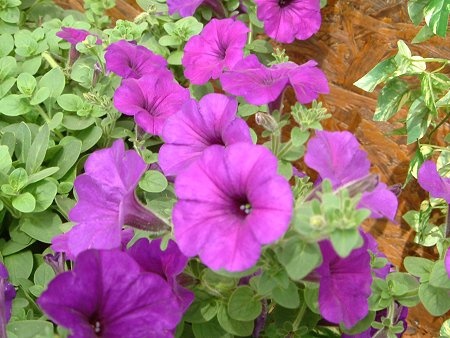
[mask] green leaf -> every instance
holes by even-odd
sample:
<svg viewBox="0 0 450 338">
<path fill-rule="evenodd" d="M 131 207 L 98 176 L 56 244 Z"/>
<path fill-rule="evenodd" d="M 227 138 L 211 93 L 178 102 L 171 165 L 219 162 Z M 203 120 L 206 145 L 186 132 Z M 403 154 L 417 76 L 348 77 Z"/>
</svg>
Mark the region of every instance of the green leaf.
<svg viewBox="0 0 450 338">
<path fill-rule="evenodd" d="M 183 51 L 176 51 L 171 53 L 167 60 L 168 64 L 173 65 L 181 65 L 182 63 Z"/>
<path fill-rule="evenodd" d="M 50 89 L 50 97 L 56 99 L 60 96 L 64 89 L 65 85 L 65 78 L 64 74 L 60 68 L 53 68 L 42 77 L 39 82 L 39 88 L 46 87 Z"/>
<path fill-rule="evenodd" d="M 57 98 L 57 102 L 60 107 L 67 111 L 75 112 L 79 110 L 83 107 L 83 101 L 78 95 L 72 94 L 63 94 Z"/>
<path fill-rule="evenodd" d="M 34 92 L 34 93 L 29 103 L 34 106 L 35 105 L 37 105 L 45 101 L 50 95 L 50 89 L 46 87 L 43 87 Z"/>
<path fill-rule="evenodd" d="M 407 117 L 406 121 L 407 135 L 407 144 L 410 144 L 420 139 L 425 135 L 428 128 L 431 122 L 430 114 L 430 110 L 425 104 L 422 98 L 420 97 L 411 104 Z"/>
<path fill-rule="evenodd" d="M 334 249 L 339 256 L 343 258 L 347 257 L 353 249 L 361 247 L 363 244 L 363 240 L 357 227 L 352 229 L 337 229 L 333 231 L 330 235 L 330 239 Z"/>
<path fill-rule="evenodd" d="M 23 338 L 37 338 L 35 337 L 44 338 L 49 338 L 54 337 L 53 329 L 53 325 L 51 322 L 42 320 L 36 320 L 26 319 L 28 320 L 16 321 L 10 322 L 7 326 L 7 331 L 14 334 L 18 337 Z"/>
<path fill-rule="evenodd" d="M 29 213 L 33 212 L 36 206 L 36 200 L 33 195 L 28 192 L 26 192 L 19 195 L 12 200 L 12 204 L 14 208 L 24 213 Z"/>
<path fill-rule="evenodd" d="M 445 37 L 447 32 L 448 26 L 448 20 L 450 12 L 450 5 L 448 0 L 431 0 L 424 10 L 425 23 L 431 28 L 434 33 L 442 37 Z"/>
<path fill-rule="evenodd" d="M 411 20 L 415 25 L 418 25 L 422 20 L 424 16 L 423 11 L 426 6 L 429 2 L 429 0 L 409 0 L 407 5 L 408 7 L 408 13 Z"/>
<path fill-rule="evenodd" d="M 415 44 L 423 42 L 429 39 L 435 35 L 431 29 L 428 26 L 424 25 L 416 35 L 411 42 Z"/>
<path fill-rule="evenodd" d="M 27 186 L 24 190 L 24 192 L 28 192 L 32 194 L 36 200 L 36 206 L 33 212 L 40 212 L 45 210 L 49 208 L 53 201 L 57 193 L 57 186 L 54 181 L 48 180 L 44 180 L 37 183 Z"/>
<path fill-rule="evenodd" d="M 420 300 L 429 313 L 434 316 L 440 316 L 444 314 L 450 310 L 450 289 L 437 288 L 433 286 L 428 283 L 420 284 L 419 290 L 419 294 Z"/>
<path fill-rule="evenodd" d="M 302 279 L 321 263 L 322 259 L 321 251 L 317 243 L 310 243 L 303 241 L 296 237 L 290 239 L 279 248 L 281 249 L 276 251 L 279 261 L 285 268 L 291 279 L 296 280 Z"/>
<path fill-rule="evenodd" d="M 431 272 L 429 280 L 429 284 L 434 287 L 445 288 L 450 290 L 450 280 L 443 260 L 438 260 L 434 265 Z"/>
<path fill-rule="evenodd" d="M 23 72 L 26 72 L 31 74 L 34 75 L 37 73 L 41 65 L 42 59 L 42 58 L 39 54 L 39 56 L 29 59 L 26 60 L 22 63 L 21 68 Z"/>
<path fill-rule="evenodd" d="M 19 8 L 15 7 L 3 9 L 0 12 L 0 19 L 8 23 L 18 23 L 20 19 L 20 12 Z"/>
<path fill-rule="evenodd" d="M 376 121 L 386 121 L 396 114 L 401 107 L 404 101 L 408 96 L 409 92 L 409 85 L 405 81 L 395 78 L 389 81 L 388 81 L 384 88 L 382 89 L 378 98 L 377 107 L 373 119 Z"/>
<path fill-rule="evenodd" d="M 77 139 L 81 140 L 82 142 L 81 152 L 84 152 L 90 149 L 97 144 L 97 143 L 100 139 L 102 135 L 102 129 L 99 127 L 94 125 L 94 126 L 89 127 L 81 131 L 75 132 L 74 135 Z"/>
<path fill-rule="evenodd" d="M 425 105 L 429 108 L 431 112 L 435 115 L 437 114 L 436 101 L 434 89 L 431 74 L 425 72 L 422 76 L 421 84 L 421 88 Z"/>
<path fill-rule="evenodd" d="M 28 181 L 28 176 L 26 171 L 22 168 L 17 168 L 10 173 L 9 178 L 9 183 L 13 190 L 16 192 L 20 191 L 23 187 L 25 187 Z"/>
<path fill-rule="evenodd" d="M 253 331 L 254 325 L 254 321 L 240 321 L 232 319 L 228 314 L 227 310 L 225 306 L 221 306 L 218 311 L 217 316 L 218 321 L 222 328 L 226 331 L 236 336 L 241 337 L 245 337 L 250 335 Z"/>
<path fill-rule="evenodd" d="M 31 74 L 27 73 L 21 73 L 17 78 L 16 85 L 17 83 L 17 87 L 21 93 L 27 96 L 31 96 L 32 95 L 37 83 L 36 80 Z"/>
<path fill-rule="evenodd" d="M 0 80 L 4 80 L 11 76 L 15 74 L 17 66 L 17 63 L 14 57 L 10 56 L 7 56 L 0 58 Z"/>
<path fill-rule="evenodd" d="M 273 298 L 277 303 L 286 308 L 293 309 L 297 309 L 300 304 L 300 299 L 298 294 L 298 290 L 296 284 L 290 281 L 286 289 L 280 286 L 275 287 L 272 291 Z"/>
<path fill-rule="evenodd" d="M 0 35 L 0 58 L 1 58 L 8 55 L 14 48 L 14 41 L 13 36 L 7 33 L 5 33 Z"/>
<path fill-rule="evenodd" d="M 450 319 L 447 319 L 442 325 L 440 331 L 440 337 L 450 337 Z"/>
<path fill-rule="evenodd" d="M 411 274 L 415 276 L 420 277 L 420 281 L 423 282 L 428 281 L 429 276 L 434 265 L 434 263 L 430 260 L 424 258 L 418 257 L 413 257 L 409 256 L 404 259 L 404 265 L 407 271 Z"/>
<path fill-rule="evenodd" d="M 158 193 L 164 191 L 167 187 L 168 183 L 166 178 L 161 172 L 154 170 L 150 170 L 146 172 L 142 178 L 139 183 L 139 187 L 145 191 L 153 193 Z"/>
<path fill-rule="evenodd" d="M 45 124 L 40 127 L 39 131 L 33 141 L 29 150 L 25 165 L 25 168 L 28 174 L 32 174 L 38 171 L 40 167 L 44 160 L 46 152 L 48 148 L 50 132 L 47 124 Z"/>
<path fill-rule="evenodd" d="M 61 234 L 60 227 L 62 223 L 58 215 L 52 212 L 48 211 L 43 212 L 34 214 L 26 215 L 20 219 L 19 224 L 20 230 L 24 232 L 31 237 L 39 241 L 46 243 L 51 243 L 52 238 L 57 235 Z"/>
<path fill-rule="evenodd" d="M 211 321 L 203 323 L 193 323 L 192 326 L 192 330 L 196 338 L 212 338 L 210 337 L 219 338 L 230 338 L 234 337 L 222 329 L 220 325 L 216 319 L 211 320 Z"/>
<path fill-rule="evenodd" d="M 405 306 L 410 307 L 417 305 L 419 302 L 419 298 L 417 294 L 417 291 L 419 287 L 419 283 L 415 277 L 406 273 L 396 272 L 389 274 L 386 278 L 390 290 L 390 294 L 401 304 Z"/>
<path fill-rule="evenodd" d="M 16 79 L 11 77 L 5 80 L 1 81 L 0 82 L 0 99 L 4 97 L 7 93 L 8 94 L 11 89 L 15 83 Z"/>
<path fill-rule="evenodd" d="M 236 320 L 244 321 L 248 321 L 256 319 L 261 313 L 262 309 L 262 305 L 260 299 L 259 301 L 254 292 L 250 287 L 246 286 L 241 286 L 236 289 L 232 294 L 228 302 L 228 308 L 227 310 L 230 317 Z"/>
<path fill-rule="evenodd" d="M 35 285 L 39 285 L 45 287 L 46 287 L 49 282 L 55 277 L 55 273 L 53 269 L 46 263 L 42 263 L 35 271 L 33 280 Z"/>
<path fill-rule="evenodd" d="M 54 174 L 53 177 L 58 180 L 64 176 L 73 166 L 77 161 L 81 152 L 82 142 L 74 137 L 67 137 L 60 141 L 60 147 L 50 160 L 47 166 L 59 167 L 59 171 Z"/>
<path fill-rule="evenodd" d="M 29 176 L 28 175 L 28 180 L 27 184 L 29 185 L 33 183 L 37 182 L 47 177 L 52 175 L 59 170 L 59 167 L 50 167 L 42 170 Z"/>
<path fill-rule="evenodd" d="M 0 101 L 0 114 L 3 114 L 7 116 L 17 116 L 26 114 L 30 111 L 30 107 L 22 96 L 17 94 L 12 94 L 2 98 Z"/>
<path fill-rule="evenodd" d="M 182 44 L 184 42 L 179 38 L 175 36 L 165 35 L 159 39 L 159 43 L 163 46 L 178 46 Z"/>
<path fill-rule="evenodd" d="M 19 284 L 19 279 L 23 278 L 26 279 L 30 276 L 33 268 L 33 257 L 32 252 L 28 250 L 4 257 L 4 263 L 9 273 L 9 278 L 12 284 L 17 285 Z"/>
<path fill-rule="evenodd" d="M 82 130 L 87 128 L 93 124 L 94 124 L 95 120 L 94 118 L 90 117 L 82 117 L 75 115 L 71 115 L 65 114 L 63 117 L 62 122 L 61 122 L 63 126 L 69 130 Z"/>
<path fill-rule="evenodd" d="M 383 61 L 377 65 L 368 73 L 363 77 L 354 83 L 354 85 L 368 92 L 373 92 L 377 85 L 381 83 L 386 81 L 394 73 L 397 68 L 396 61 L 395 63 L 394 57 L 389 58 Z"/>
<path fill-rule="evenodd" d="M 8 146 L 4 145 L 0 145 L 0 172 L 5 174 L 9 174 L 8 173 L 12 165 L 12 160 L 10 155 Z"/>
<path fill-rule="evenodd" d="M 184 317 L 185 320 L 191 323 L 203 323 L 209 321 L 216 316 L 218 308 L 217 303 L 215 298 L 207 293 L 195 289 L 195 296 L 194 301 L 188 309 Z"/>
</svg>

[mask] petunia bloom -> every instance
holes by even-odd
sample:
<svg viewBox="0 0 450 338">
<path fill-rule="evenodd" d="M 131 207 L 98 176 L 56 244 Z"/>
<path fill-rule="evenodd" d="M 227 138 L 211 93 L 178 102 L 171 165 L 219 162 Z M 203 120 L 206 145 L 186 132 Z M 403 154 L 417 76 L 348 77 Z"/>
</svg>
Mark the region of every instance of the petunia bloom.
<svg viewBox="0 0 450 338">
<path fill-rule="evenodd" d="M 197 8 L 201 5 L 206 5 L 212 8 L 217 15 L 224 16 L 222 5 L 219 0 L 167 0 L 167 4 L 169 9 L 169 14 L 172 15 L 178 12 L 181 17 L 193 16 Z"/>
<path fill-rule="evenodd" d="M 183 287 L 178 283 L 177 278 L 184 270 L 188 262 L 188 258 L 181 253 L 176 243 L 171 240 L 168 243 L 167 248 L 163 251 L 160 249 L 161 239 L 157 239 L 150 242 L 146 239 L 139 239 L 128 251 L 128 253 L 141 267 L 143 271 L 151 272 L 157 274 L 167 281 L 174 291 L 183 312 L 186 311 L 194 299 L 194 293 L 191 291 Z"/>
<path fill-rule="evenodd" d="M 122 83 L 115 92 L 114 97 L 114 105 L 121 113 L 134 117 L 136 124 L 148 133 L 160 136 L 162 132 L 162 128 L 168 117 L 178 111 L 181 107 L 190 97 L 189 91 L 178 84 L 170 77 L 156 77 L 149 75 L 145 75 L 138 79 L 129 78 L 122 81 Z"/>
<path fill-rule="evenodd" d="M 445 267 L 449 278 L 450 280 L 450 249 L 448 249 L 445 256 L 445 262 L 444 260 Z"/>
<path fill-rule="evenodd" d="M 444 199 L 448 203 L 450 203 L 450 178 L 440 176 L 435 163 L 429 160 L 423 163 L 419 170 L 418 175 L 418 182 L 421 187 L 425 190 L 429 192 L 432 197 L 436 198 L 440 198 Z"/>
<path fill-rule="evenodd" d="M 361 150 L 359 144 L 354 135 L 348 132 L 335 132 L 317 131 L 315 136 L 309 140 L 305 157 L 305 163 L 311 168 L 317 171 L 322 179 L 329 179 L 335 189 L 343 187 L 359 180 L 363 179 L 369 175 L 370 164 L 365 151 Z M 358 206 L 364 208 L 371 210 L 371 217 L 376 218 L 386 217 L 393 220 L 397 211 L 398 201 L 394 193 L 390 191 L 384 183 L 378 183 L 372 191 L 364 191 Z"/>
<path fill-rule="evenodd" d="M 5 266 L 0 262 L 0 337 L 6 337 L 6 326 L 11 317 L 12 302 L 16 295 L 16 292 L 14 286 L 8 282 L 9 275 L 7 270 Z"/>
<path fill-rule="evenodd" d="M 201 85 L 207 82 L 211 79 L 218 79 L 224 69 L 230 69 L 239 61 L 243 58 L 244 54 L 243 50 L 246 43 L 248 30 L 247 26 L 240 21 L 229 19 L 212 19 L 203 29 L 201 33 L 190 38 L 185 47 L 182 63 L 185 68 L 184 73 L 186 77 L 194 84 Z"/>
<path fill-rule="evenodd" d="M 100 45 L 101 43 L 102 45 L 102 40 L 95 35 L 88 31 L 87 30 L 68 27 L 62 27 L 60 31 L 56 33 L 56 37 L 57 36 L 73 45 L 75 45 L 79 43 L 84 41 L 89 35 L 92 35 L 97 37 L 96 44 Z"/>
<path fill-rule="evenodd" d="M 167 225 L 143 206 L 137 199 L 134 192 L 137 185 L 146 168 L 146 164 L 136 151 L 132 150 L 126 151 L 123 140 L 116 140 L 111 148 L 99 150 L 91 154 L 85 164 L 85 173 L 77 177 L 74 184 L 78 198 L 78 202 L 69 214 L 69 219 L 76 224 L 69 232 L 55 237 L 52 241 L 52 247 L 54 251 L 66 253 L 69 259 L 73 259 L 81 252 L 90 248 L 103 249 L 121 248 L 123 226 L 127 225 L 146 230 L 159 231 L 167 229 Z"/>
<path fill-rule="evenodd" d="M 200 157 L 204 150 L 213 145 L 218 145 L 227 146 L 234 143 L 241 142 L 252 143 L 249 128 L 245 121 L 236 116 L 237 106 L 237 101 L 222 94 L 206 94 L 198 103 L 194 100 L 190 100 L 184 104 L 181 110 L 168 119 L 163 129 L 162 137 L 165 143 L 161 148 L 159 154 L 159 163 L 161 167 L 166 175 L 176 175 L 187 167 L 193 162 Z"/>
<path fill-rule="evenodd" d="M 38 305 L 54 322 L 67 328 L 71 331 L 71 337 L 77 338 L 92 337 L 131 338 L 138 337 L 173 337 L 172 332 L 180 321 L 182 316 L 182 310 L 169 284 L 158 274 L 142 271 L 140 265 L 125 252 L 118 250 L 96 250 L 92 249 L 83 252 L 77 257 L 73 270 L 58 275 L 49 283 L 48 287 L 37 300 Z"/>
<path fill-rule="evenodd" d="M 323 258 L 322 264 L 312 273 L 318 277 L 320 282 L 319 289 L 319 309 L 321 314 L 327 321 L 338 324 L 342 323 L 348 328 L 353 327 L 356 323 L 364 318 L 368 313 L 368 299 L 371 294 L 371 289 L 372 277 L 370 263 L 371 258 L 368 252 L 368 243 L 364 235 L 364 246 L 354 250 L 345 258 L 341 258 L 334 250 L 330 241 L 324 240 L 319 243 Z"/>
<path fill-rule="evenodd" d="M 145 47 L 124 40 L 120 40 L 109 45 L 106 50 L 105 57 L 107 70 L 112 72 L 123 78 L 139 78 L 147 74 L 155 76 L 169 76 L 170 78 L 171 73 L 167 68 L 167 62 L 162 56 L 154 54 L 154 53 Z"/>
<path fill-rule="evenodd" d="M 293 196 L 288 182 L 277 173 L 277 158 L 265 147 L 244 143 L 235 143 L 225 148 L 220 146 L 212 146 L 205 150 L 201 157 L 178 175 L 175 181 L 175 190 L 178 200 L 173 211 L 174 235 L 181 251 L 188 256 L 198 255 L 205 265 L 214 270 L 242 271 L 253 266 L 259 258 L 261 251 L 261 246 L 276 241 L 286 232 L 291 218 L 293 206 Z"/>
<path fill-rule="evenodd" d="M 321 23 L 320 4 L 320 0 L 255 0 L 257 7 L 257 16 L 259 20 L 263 21 L 266 34 L 270 37 L 282 43 L 292 43 L 295 39 L 304 40 L 309 38 L 319 30 Z"/>
<path fill-rule="evenodd" d="M 230 70 L 223 73 L 220 78 L 223 90 L 231 94 L 244 97 L 246 101 L 252 104 L 258 105 L 270 103 L 280 99 L 285 89 L 289 84 L 293 87 L 297 100 L 303 104 L 312 102 L 320 93 L 324 94 L 329 92 L 329 87 L 324 73 L 318 68 L 316 61 L 308 61 L 307 63 L 300 65 L 290 62 L 283 63 L 267 67 L 261 63 L 255 55 L 250 55 L 240 61 Z"/>
</svg>

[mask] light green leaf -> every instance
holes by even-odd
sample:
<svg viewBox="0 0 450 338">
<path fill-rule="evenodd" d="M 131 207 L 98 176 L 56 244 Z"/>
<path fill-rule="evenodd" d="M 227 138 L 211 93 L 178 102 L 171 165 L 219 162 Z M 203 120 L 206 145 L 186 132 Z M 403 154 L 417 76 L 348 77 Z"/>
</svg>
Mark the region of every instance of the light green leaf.
<svg viewBox="0 0 450 338">
<path fill-rule="evenodd" d="M 219 323 L 224 330 L 236 336 L 241 337 L 245 337 L 250 335 L 253 331 L 254 325 L 254 321 L 240 321 L 232 319 L 228 314 L 227 310 L 225 306 L 221 306 L 218 311 L 217 318 Z"/>
<path fill-rule="evenodd" d="M 408 13 L 411 20 L 415 25 L 418 25 L 422 20 L 424 16 L 423 11 L 426 6 L 429 2 L 429 0 L 409 0 L 408 3 Z"/>
<path fill-rule="evenodd" d="M 48 148 L 50 131 L 48 126 L 49 125 L 45 124 L 40 127 L 39 131 L 33 141 L 29 150 L 25 165 L 25 168 L 28 174 L 32 174 L 38 171 L 41 165 L 44 160 L 46 152 Z"/>
<path fill-rule="evenodd" d="M 382 90 L 379 96 L 376 110 L 373 119 L 376 121 L 386 121 L 396 114 L 401 107 L 405 99 L 409 94 L 409 86 L 406 82 L 401 80 L 397 78 L 388 81 Z"/>
<path fill-rule="evenodd" d="M 174 51 L 176 52 L 172 52 L 168 58 L 167 61 L 170 65 L 179 65 L 183 64 L 181 63 L 183 55 L 183 51 Z"/>
<path fill-rule="evenodd" d="M 74 137 L 67 137 L 60 142 L 61 148 L 53 155 L 47 166 L 50 167 L 50 166 L 59 167 L 59 171 L 52 176 L 56 179 L 61 179 L 73 166 L 77 161 L 81 152 L 82 142 Z"/>
<path fill-rule="evenodd" d="M 235 289 L 228 301 L 228 306 L 227 310 L 230 317 L 236 320 L 244 321 L 248 321 L 256 319 L 261 313 L 262 309 L 262 305 L 260 300 L 256 296 L 254 292 L 250 287 L 246 286 L 242 286 Z"/>
<path fill-rule="evenodd" d="M 35 105 L 37 105 L 45 101 L 50 95 L 50 89 L 46 87 L 43 87 L 34 92 L 34 93 L 30 101 L 30 104 L 34 106 Z"/>
<path fill-rule="evenodd" d="M 42 263 L 35 271 L 33 280 L 36 285 L 44 286 L 45 287 L 55 275 L 55 273 L 53 269 L 46 263 Z"/>
<path fill-rule="evenodd" d="M 28 192 L 26 192 L 19 195 L 12 200 L 12 204 L 14 208 L 24 213 L 29 213 L 33 212 L 36 206 L 36 201 L 33 195 Z"/>
<path fill-rule="evenodd" d="M 0 58 L 8 55 L 14 48 L 14 40 L 11 34 L 5 33 L 0 35 Z"/>
<path fill-rule="evenodd" d="M 406 121 L 407 135 L 407 144 L 411 144 L 424 136 L 431 122 L 430 110 L 423 101 L 424 100 L 420 97 L 411 104 L 407 117 Z"/>
<path fill-rule="evenodd" d="M 20 219 L 19 224 L 20 229 L 32 238 L 45 243 L 51 243 L 52 238 L 57 235 L 61 234 L 60 227 L 62 224 L 61 220 L 58 215 L 52 212 L 48 211 L 43 212 L 34 214 L 26 215 Z"/>
<path fill-rule="evenodd" d="M 39 82 L 39 88 L 46 87 L 50 89 L 50 97 L 56 99 L 60 96 L 64 89 L 65 85 L 65 78 L 64 74 L 60 68 L 53 68 L 42 77 Z"/>
<path fill-rule="evenodd" d="M 385 60 L 381 62 L 377 65 L 368 73 L 363 77 L 354 83 L 354 85 L 368 92 L 373 92 L 377 85 L 381 83 L 386 81 L 394 73 L 397 68 L 397 66 L 394 60 L 394 56 L 390 58 Z"/>
<path fill-rule="evenodd" d="M 26 320 L 10 322 L 7 327 L 7 331 L 14 334 L 18 337 L 23 338 L 37 338 L 35 337 L 44 338 L 50 338 L 54 337 L 53 329 L 53 325 L 51 322 L 42 320 L 34 320 L 28 319 Z"/>
<path fill-rule="evenodd" d="M 0 172 L 5 173 L 3 174 L 8 174 L 12 164 L 12 160 L 10 155 L 8 146 L 4 145 L 0 145 Z"/>
<path fill-rule="evenodd" d="M 57 193 L 57 185 L 53 181 L 49 180 L 45 180 L 29 185 L 24 189 L 24 192 L 28 192 L 32 194 L 36 200 L 36 204 L 34 212 L 40 212 L 45 210 L 50 207 Z"/>
<path fill-rule="evenodd" d="M 83 106 L 83 101 L 78 95 L 72 94 L 64 94 L 60 96 L 59 96 L 57 100 L 58 105 L 62 108 L 67 111 L 75 112 L 82 108 Z"/>
<path fill-rule="evenodd" d="M 12 94 L 2 98 L 0 101 L 0 113 L 9 116 L 17 116 L 27 114 L 30 110 L 31 107 L 27 104 L 26 100 L 20 95 L 16 94 Z"/>
<path fill-rule="evenodd" d="M 272 295 L 274 300 L 279 304 L 284 307 L 291 309 L 297 309 L 300 304 L 300 300 L 296 284 L 291 281 L 288 284 L 287 289 L 280 286 L 275 287 L 272 291 Z"/>
<path fill-rule="evenodd" d="M 420 300 L 429 313 L 434 316 L 441 316 L 450 310 L 450 289 L 437 288 L 433 286 L 428 283 L 420 284 L 419 290 L 419 294 Z"/>
<path fill-rule="evenodd" d="M 14 57 L 10 56 L 6 56 L 1 58 L 0 59 L 0 81 L 7 79 L 9 77 L 14 75 L 16 71 L 17 65 L 16 59 Z"/>
<path fill-rule="evenodd" d="M 27 279 L 31 274 L 33 267 L 33 257 L 32 252 L 28 250 L 4 257 L 4 263 L 9 273 L 10 280 L 12 284 L 17 285 L 19 284 L 19 279 L 22 278 Z"/>
<path fill-rule="evenodd" d="M 16 80 L 17 87 L 21 93 L 27 96 L 31 96 L 32 95 L 37 83 L 36 79 L 31 75 L 31 74 L 23 72 L 25 73 L 21 73 L 17 78 L 17 82 Z"/>
<path fill-rule="evenodd" d="M 139 183 L 139 187 L 145 191 L 149 192 L 156 193 L 164 191 L 167 187 L 168 183 L 166 178 L 161 172 L 154 170 L 150 170 L 146 172 L 142 178 Z"/>
</svg>

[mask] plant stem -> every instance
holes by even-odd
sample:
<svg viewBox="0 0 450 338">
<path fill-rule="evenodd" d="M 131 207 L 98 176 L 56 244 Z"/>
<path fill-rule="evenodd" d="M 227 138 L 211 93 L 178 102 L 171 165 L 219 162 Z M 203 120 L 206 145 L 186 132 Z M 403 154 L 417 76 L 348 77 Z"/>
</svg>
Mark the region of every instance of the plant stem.
<svg viewBox="0 0 450 338">
<path fill-rule="evenodd" d="M 306 302 L 303 302 L 297 316 L 294 321 L 292 325 L 294 333 L 295 332 L 297 331 L 300 324 L 302 320 L 306 310 L 307 304 L 306 306 Z"/>
<path fill-rule="evenodd" d="M 50 118 L 44 110 L 39 105 L 34 106 L 37 108 L 39 114 L 44 120 L 47 124 L 49 124 L 51 123 L 51 119 Z M 56 130 L 53 130 L 53 131 L 59 138 L 60 139 L 64 138 L 64 135 L 60 134 L 62 133 Z"/>
<path fill-rule="evenodd" d="M 448 112 L 444 118 L 437 124 L 429 134 L 428 138 L 430 141 L 431 136 L 436 132 L 436 130 L 446 122 L 449 120 L 450 116 L 450 112 Z"/>
</svg>

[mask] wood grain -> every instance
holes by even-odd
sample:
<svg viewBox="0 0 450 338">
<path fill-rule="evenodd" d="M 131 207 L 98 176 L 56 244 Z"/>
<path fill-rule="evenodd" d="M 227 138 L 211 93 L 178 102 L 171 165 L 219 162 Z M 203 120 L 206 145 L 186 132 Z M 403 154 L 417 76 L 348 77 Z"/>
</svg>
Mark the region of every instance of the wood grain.
<svg viewBox="0 0 450 338">
<path fill-rule="evenodd" d="M 367 152 L 373 165 L 373 171 L 379 173 L 383 181 L 389 184 L 404 183 L 411 155 L 415 150 L 414 146 L 406 146 L 406 138 L 389 136 L 390 132 L 401 125 L 393 121 L 382 123 L 372 121 L 378 90 L 368 94 L 354 86 L 354 82 L 364 75 L 379 62 L 397 53 L 397 40 L 402 39 L 409 45 L 413 53 L 425 57 L 438 57 L 450 59 L 450 39 L 433 38 L 425 43 L 413 46 L 410 42 L 420 29 L 410 22 L 407 13 L 407 0 L 328 0 L 328 5 L 322 10 L 323 20 L 320 32 L 307 41 L 298 41 L 284 47 L 293 62 L 302 63 L 314 58 L 326 74 L 330 83 L 331 93 L 320 98 L 333 117 L 325 122 L 326 130 L 348 130 L 355 134 Z M 436 253 L 413 243 L 414 234 L 400 216 L 410 209 L 418 209 L 420 202 L 426 195 L 415 182 L 411 182 L 399 196 L 399 211 L 396 218 L 397 224 L 382 220 L 367 222 L 364 226 L 377 240 L 381 249 L 395 265 L 400 266 L 404 256 L 421 256 L 431 258 L 435 257 Z M 449 314 L 440 318 L 433 318 L 421 305 L 410 310 L 408 318 L 408 329 L 403 337 L 439 337 L 439 329 L 445 317 L 449 319 Z M 134 0 L 117 0 L 117 7 L 107 13 L 114 19 L 132 19 L 141 12 Z M 82 0 L 56 0 L 64 8 L 82 9 Z M 285 104 L 287 108 L 295 102 L 292 93 L 288 93 Z M 437 136 L 438 143 L 442 140 L 442 133 Z M 449 129 L 447 124 L 444 128 L 447 133 Z"/>
</svg>

